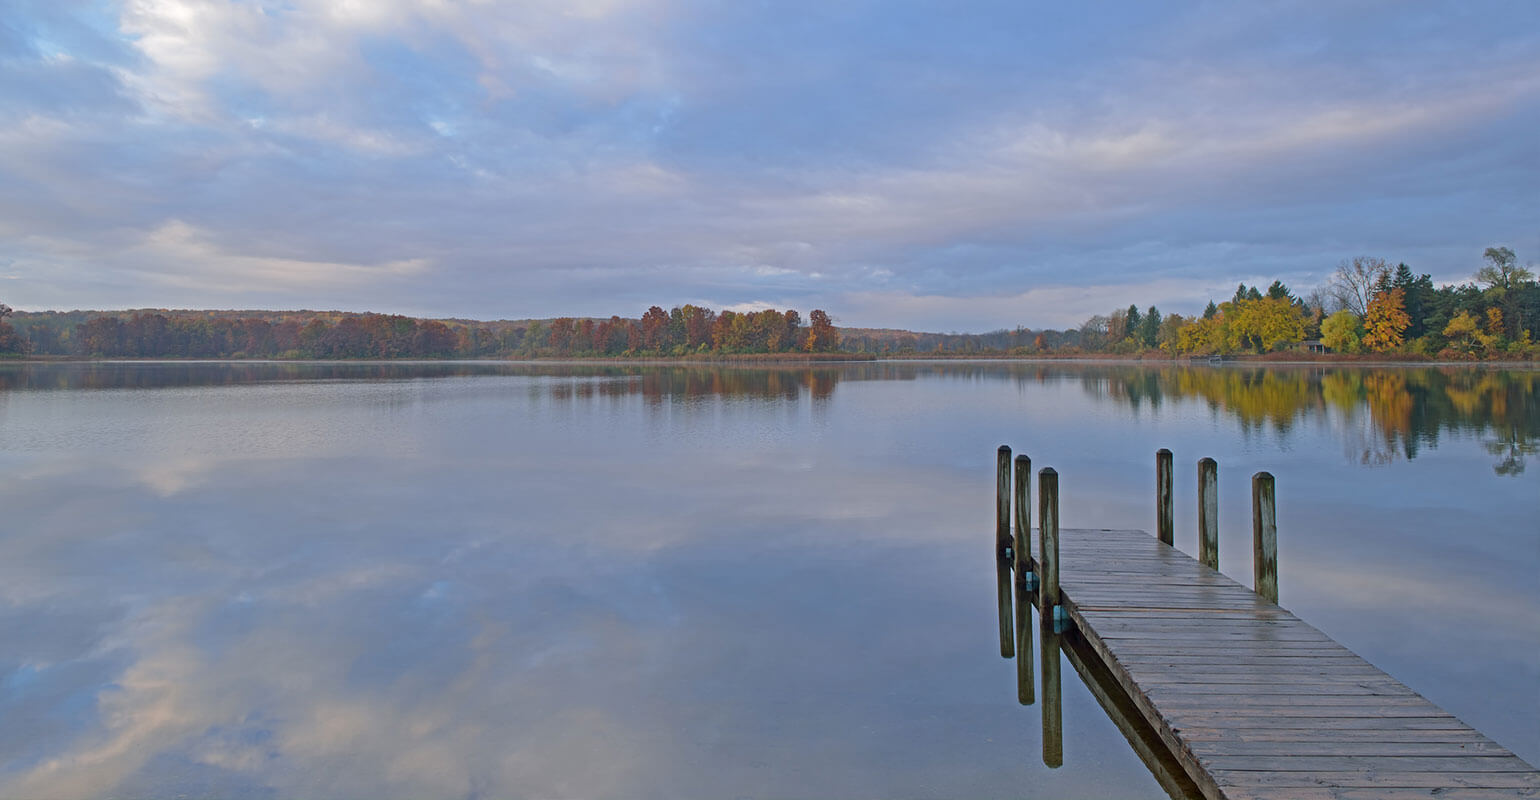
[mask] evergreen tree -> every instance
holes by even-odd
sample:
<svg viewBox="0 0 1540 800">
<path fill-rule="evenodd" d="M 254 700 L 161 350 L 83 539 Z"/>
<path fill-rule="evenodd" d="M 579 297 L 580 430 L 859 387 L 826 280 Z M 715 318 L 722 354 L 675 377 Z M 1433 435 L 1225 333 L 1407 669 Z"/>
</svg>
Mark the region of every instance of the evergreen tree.
<svg viewBox="0 0 1540 800">
<path fill-rule="evenodd" d="M 1426 317 L 1429 310 L 1429 305 L 1435 291 L 1430 275 L 1426 274 L 1415 277 L 1407 264 L 1401 262 L 1396 269 L 1390 283 L 1391 288 L 1403 290 L 1405 310 L 1411 322 L 1405 332 L 1406 338 L 1411 339 L 1423 336 L 1428 330 Z"/>
<path fill-rule="evenodd" d="M 1142 320 L 1138 329 L 1138 338 L 1145 347 L 1156 347 L 1158 343 L 1158 337 L 1162 319 L 1161 314 L 1155 306 L 1150 306 Z"/>
</svg>

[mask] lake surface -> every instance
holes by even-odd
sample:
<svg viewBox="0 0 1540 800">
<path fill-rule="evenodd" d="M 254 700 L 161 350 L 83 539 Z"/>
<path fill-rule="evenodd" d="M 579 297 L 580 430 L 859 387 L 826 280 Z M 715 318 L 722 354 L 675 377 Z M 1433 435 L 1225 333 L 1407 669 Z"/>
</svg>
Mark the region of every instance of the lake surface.
<svg viewBox="0 0 1540 800">
<path fill-rule="evenodd" d="M 1154 528 L 1154 450 L 1175 450 L 1177 547 L 1196 552 L 1195 461 L 1207 455 L 1220 461 L 1221 570 L 1250 585 L 1249 475 L 1264 468 L 1277 476 L 1281 604 L 1534 764 L 1540 752 L 1540 372 L 1487 369 L 1192 368 L 1050 363 L 891 363 L 764 369 L 527 364 L 0 364 L 0 799 L 212 795 L 227 797 L 854 798 L 1166 796 L 1070 668 L 1063 671 L 1063 767 L 1044 767 L 1039 709 L 1016 703 L 1015 666 L 999 657 L 993 555 L 994 450 L 1002 442 L 1059 471 L 1065 527 Z"/>
</svg>

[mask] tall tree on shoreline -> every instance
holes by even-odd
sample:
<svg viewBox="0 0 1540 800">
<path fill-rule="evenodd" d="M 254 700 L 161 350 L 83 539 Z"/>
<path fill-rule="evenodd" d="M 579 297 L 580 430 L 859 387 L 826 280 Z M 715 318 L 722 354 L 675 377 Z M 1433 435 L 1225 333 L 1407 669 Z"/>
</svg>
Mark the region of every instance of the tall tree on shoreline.
<svg viewBox="0 0 1540 800">
<path fill-rule="evenodd" d="M 1503 312 L 1506 322 L 1503 333 L 1517 339 L 1524 328 L 1524 305 L 1521 293 L 1524 288 L 1530 288 L 1534 282 L 1534 275 L 1529 269 L 1517 266 L 1515 253 L 1509 247 L 1487 247 L 1482 258 L 1488 263 L 1476 271 L 1475 278 L 1488 286 L 1486 293 Z"/>
<path fill-rule="evenodd" d="M 804 348 L 805 352 L 832 352 L 838 348 L 839 336 L 828 314 L 820 309 L 815 309 L 809 313 L 810 328 Z"/>
<path fill-rule="evenodd" d="M 6 322 L 5 318 L 14 312 L 8 305 L 0 303 L 0 354 L 25 354 L 28 350 L 28 341 L 20 336 L 12 325 Z"/>
<path fill-rule="evenodd" d="M 1404 291 L 1398 287 L 1387 291 L 1377 293 L 1371 301 L 1365 318 L 1363 344 L 1376 352 L 1388 352 L 1400 346 L 1404 341 L 1404 333 L 1411 322 L 1404 308 Z"/>
</svg>

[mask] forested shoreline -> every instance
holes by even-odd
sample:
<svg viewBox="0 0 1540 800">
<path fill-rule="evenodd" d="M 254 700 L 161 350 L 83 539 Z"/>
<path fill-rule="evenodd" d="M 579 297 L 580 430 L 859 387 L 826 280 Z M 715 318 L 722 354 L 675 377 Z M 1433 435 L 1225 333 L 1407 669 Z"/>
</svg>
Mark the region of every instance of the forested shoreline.
<svg viewBox="0 0 1540 800">
<path fill-rule="evenodd" d="M 374 313 L 157 310 L 41 312 L 14 312 L 0 305 L 0 352 L 18 355 L 99 358 L 264 358 L 297 359 L 679 357 L 710 355 L 826 354 L 838 351 L 839 333 L 824 310 L 813 310 L 805 326 L 798 311 L 717 312 L 701 306 L 687 305 L 666 311 L 655 305 L 636 320 L 618 317 L 488 322 L 426 319 Z"/>
<path fill-rule="evenodd" d="M 1293 354 L 1398 360 L 1534 360 L 1540 357 L 1540 286 L 1531 270 L 1518 265 L 1511 249 L 1488 248 L 1474 282 L 1435 288 L 1430 276 L 1368 256 L 1343 262 L 1324 286 L 1299 295 L 1276 279 L 1265 289 L 1241 284 L 1232 297 L 1189 316 L 1131 305 L 1065 330 L 1020 328 L 977 334 L 945 334 L 873 329 L 839 329 L 825 310 L 811 310 L 806 325 L 797 310 L 719 311 L 690 304 L 665 309 L 654 305 L 638 318 L 570 318 L 490 322 L 333 311 L 209 311 L 146 309 L 122 311 L 16 312 L 0 304 L 0 356 L 100 358 L 339 359 L 452 358 L 651 358 L 845 356 L 913 357 L 962 356 L 1279 357 Z"/>
</svg>

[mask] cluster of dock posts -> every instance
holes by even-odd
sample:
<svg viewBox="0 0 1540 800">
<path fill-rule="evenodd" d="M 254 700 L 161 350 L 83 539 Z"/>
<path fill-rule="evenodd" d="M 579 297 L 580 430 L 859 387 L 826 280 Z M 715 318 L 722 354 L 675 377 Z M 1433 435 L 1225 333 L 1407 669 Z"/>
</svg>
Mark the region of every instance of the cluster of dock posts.
<svg viewBox="0 0 1540 800">
<path fill-rule="evenodd" d="M 1065 618 L 1060 600 L 1059 540 L 1060 528 L 1058 471 L 1048 466 L 1038 472 L 1039 557 L 1032 557 L 1030 512 L 1032 463 L 1027 454 L 1016 455 L 1013 468 L 1011 447 L 1001 444 L 997 452 L 996 555 L 1002 657 L 1013 656 L 1012 575 L 1017 590 L 1033 593 L 1044 621 L 1062 630 Z M 1259 471 L 1251 478 L 1254 575 L 1254 591 L 1271 603 L 1279 603 L 1275 479 L 1269 472 Z M 1213 570 L 1219 570 L 1218 465 L 1214 458 L 1204 457 L 1197 462 L 1198 512 L 1198 560 Z M 1156 452 L 1156 507 L 1157 539 L 1174 547 L 1173 453 L 1164 447 Z"/>
<path fill-rule="evenodd" d="M 1036 702 L 1031 609 L 1038 607 L 1043 689 L 1043 762 L 1054 769 L 1063 764 L 1060 655 L 1065 652 L 1090 689 L 1161 784 L 1175 796 L 1197 796 L 1198 789 L 1169 754 L 1160 739 L 1088 648 L 1078 641 L 1060 599 L 1060 512 L 1058 472 L 1050 466 L 1038 471 L 1038 556 L 1033 556 L 1031 506 L 1032 461 L 1025 453 L 1014 456 L 1008 444 L 997 449 L 996 555 L 1001 657 L 1016 660 L 1018 702 L 1029 707 Z M 1275 479 L 1263 470 L 1252 475 L 1254 591 L 1269 602 L 1278 603 Z M 1218 570 L 1218 464 L 1207 456 L 1197 462 L 1199 562 Z M 1156 537 L 1167 546 L 1174 546 L 1173 453 L 1164 447 L 1156 452 Z"/>
</svg>

